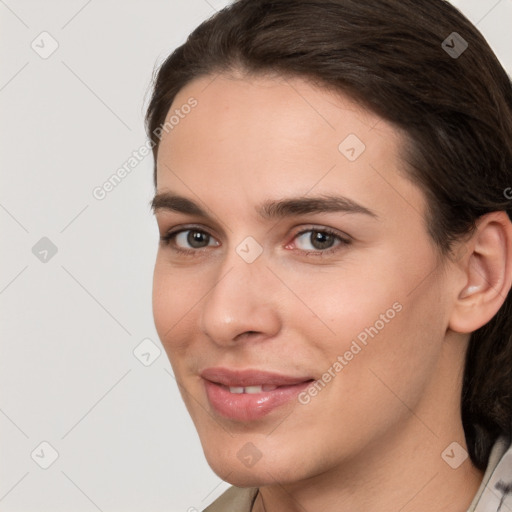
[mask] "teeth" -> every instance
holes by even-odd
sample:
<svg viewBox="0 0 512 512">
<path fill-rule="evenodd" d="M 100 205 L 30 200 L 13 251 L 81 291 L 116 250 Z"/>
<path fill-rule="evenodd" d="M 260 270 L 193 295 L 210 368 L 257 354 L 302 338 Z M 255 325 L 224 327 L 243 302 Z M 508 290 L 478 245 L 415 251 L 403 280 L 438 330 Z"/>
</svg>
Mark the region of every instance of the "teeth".
<svg viewBox="0 0 512 512">
<path fill-rule="evenodd" d="M 229 387 L 229 390 L 231 393 L 240 394 L 244 393 L 249 394 L 255 394 L 263 392 L 271 391 L 277 388 L 279 386 L 269 385 L 262 385 L 258 386 L 235 387 Z"/>
<path fill-rule="evenodd" d="M 245 393 L 250 394 L 261 393 L 262 391 L 262 386 L 248 386 L 244 388 Z"/>
</svg>

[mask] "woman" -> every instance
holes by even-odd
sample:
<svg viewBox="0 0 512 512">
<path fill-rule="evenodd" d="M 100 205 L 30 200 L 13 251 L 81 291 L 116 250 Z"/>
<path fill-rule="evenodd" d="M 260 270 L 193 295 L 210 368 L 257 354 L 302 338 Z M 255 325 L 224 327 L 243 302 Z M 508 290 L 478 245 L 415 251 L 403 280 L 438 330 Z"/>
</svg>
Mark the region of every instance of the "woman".
<svg viewBox="0 0 512 512">
<path fill-rule="evenodd" d="M 239 0 L 201 25 L 160 67 L 146 116 L 155 159 L 155 197 L 152 203 L 161 237 L 155 269 L 153 305 L 155 324 L 211 468 L 233 486 L 206 510 L 243 512 L 306 511 L 504 511 L 512 507 L 512 326 L 510 289 L 512 282 L 512 235 L 510 189 L 512 182 L 512 85 L 481 33 L 444 0 Z"/>
</svg>

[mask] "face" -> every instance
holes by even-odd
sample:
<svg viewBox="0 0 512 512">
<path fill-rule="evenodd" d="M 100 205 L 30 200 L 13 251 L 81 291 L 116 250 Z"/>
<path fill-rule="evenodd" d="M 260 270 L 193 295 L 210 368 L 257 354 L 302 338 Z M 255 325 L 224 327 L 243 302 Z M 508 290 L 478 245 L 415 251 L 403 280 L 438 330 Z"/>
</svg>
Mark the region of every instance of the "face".
<svg viewBox="0 0 512 512">
<path fill-rule="evenodd" d="M 154 206 L 161 238 L 154 274 L 153 310 L 156 328 L 166 350 L 185 403 L 197 429 L 208 462 L 219 475 L 237 486 L 262 485 L 275 481 L 293 482 L 325 473 L 413 428 L 410 411 L 431 413 L 439 391 L 438 372 L 449 315 L 450 286 L 445 273 L 439 272 L 438 256 L 425 227 L 426 202 L 423 193 L 404 176 L 400 153 L 403 141 L 395 128 L 349 99 L 295 79 L 219 75 L 200 78 L 182 89 L 168 113 L 179 117 L 161 140 L 157 163 L 157 197 Z"/>
</svg>

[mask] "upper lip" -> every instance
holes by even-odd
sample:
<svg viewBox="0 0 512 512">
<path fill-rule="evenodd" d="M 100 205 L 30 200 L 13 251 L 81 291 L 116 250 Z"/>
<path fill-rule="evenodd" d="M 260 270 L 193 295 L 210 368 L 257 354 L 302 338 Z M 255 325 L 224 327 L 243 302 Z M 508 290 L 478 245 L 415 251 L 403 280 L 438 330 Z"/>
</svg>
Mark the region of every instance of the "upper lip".
<svg viewBox="0 0 512 512">
<path fill-rule="evenodd" d="M 231 387 L 239 387 L 267 385 L 282 386 L 299 384 L 313 379 L 309 377 L 292 376 L 254 369 L 241 370 L 218 367 L 206 368 L 200 373 L 201 377 L 209 381 Z"/>
</svg>

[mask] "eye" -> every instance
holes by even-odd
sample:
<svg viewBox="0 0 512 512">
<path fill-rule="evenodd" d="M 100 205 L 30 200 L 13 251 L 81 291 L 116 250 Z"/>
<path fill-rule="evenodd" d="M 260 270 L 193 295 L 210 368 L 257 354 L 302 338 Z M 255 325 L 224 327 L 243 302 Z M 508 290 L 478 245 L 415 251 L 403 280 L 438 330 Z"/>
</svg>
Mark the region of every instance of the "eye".
<svg viewBox="0 0 512 512">
<path fill-rule="evenodd" d="M 348 245 L 350 240 L 331 230 L 326 228 L 318 228 L 301 231 L 294 239 L 294 245 L 300 250 L 310 253 L 316 253 L 320 254 L 337 250 L 341 246 Z"/>
<path fill-rule="evenodd" d="M 220 245 L 209 233 L 197 228 L 189 228 L 167 233 L 161 237 L 161 240 L 164 245 L 172 245 L 174 250 L 181 252 L 185 252 L 189 253 L 199 249 L 203 249 L 210 246 L 216 246 Z"/>
</svg>

